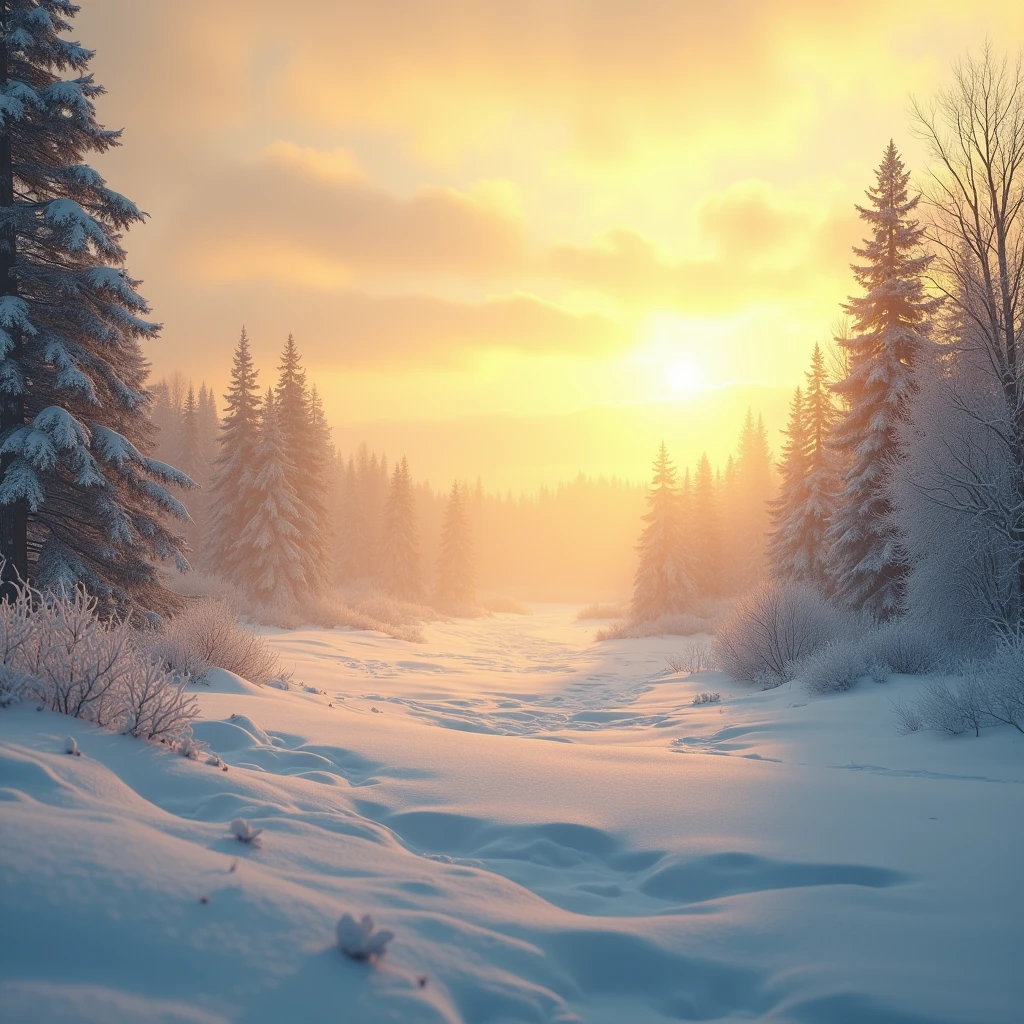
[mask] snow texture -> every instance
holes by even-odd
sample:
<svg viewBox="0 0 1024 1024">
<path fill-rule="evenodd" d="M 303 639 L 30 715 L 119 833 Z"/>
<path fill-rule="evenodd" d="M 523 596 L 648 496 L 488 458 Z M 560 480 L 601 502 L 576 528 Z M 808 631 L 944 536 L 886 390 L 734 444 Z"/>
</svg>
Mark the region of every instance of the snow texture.
<svg viewBox="0 0 1024 1024">
<path fill-rule="evenodd" d="M 679 638 L 622 640 L 596 645 L 569 608 L 548 607 L 534 614 L 427 626 L 427 643 L 415 647 L 376 634 L 316 629 L 269 633 L 274 650 L 320 693 L 253 687 L 224 673 L 197 692 L 203 715 L 193 729 L 230 771 L 22 703 L 0 711 L 0 1015 L 5 1024 L 36 1022 L 357 1022 L 662 1024 L 678 1020 L 786 1024 L 1017 1024 L 1022 1004 L 1020 850 L 1024 836 L 1024 739 L 1008 725 L 953 739 L 930 731 L 899 735 L 891 700 L 914 702 L 928 681 L 903 675 L 860 682 L 847 693 L 810 698 L 798 683 L 762 692 L 711 671 L 688 680 L 665 670 Z M 338 918 L 356 911 L 397 936 L 372 969 L 339 953 Z M 264 832 L 262 849 L 235 840 L 228 826 L 239 817 Z M 693 704 L 696 693 L 719 691 L 720 703 Z M 63 754 L 68 733 L 89 756 Z"/>
</svg>

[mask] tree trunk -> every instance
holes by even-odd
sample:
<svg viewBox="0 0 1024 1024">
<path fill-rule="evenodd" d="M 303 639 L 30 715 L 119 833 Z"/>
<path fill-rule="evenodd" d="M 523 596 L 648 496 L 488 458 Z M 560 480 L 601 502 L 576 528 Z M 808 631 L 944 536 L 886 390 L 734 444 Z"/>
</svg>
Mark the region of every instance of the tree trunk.
<svg viewBox="0 0 1024 1024">
<path fill-rule="evenodd" d="M 27 509 L 24 500 L 10 505 L 0 505 L 0 558 L 4 559 L 0 578 L 0 600 L 11 600 L 15 593 L 18 581 L 28 579 Z M 0 231 L 0 297 L 17 296 L 18 288 L 15 272 L 16 256 L 16 233 L 12 224 Z M 0 130 L 0 207 L 8 208 L 14 206 L 14 182 L 11 137 L 5 125 Z M 4 436 L 13 428 L 25 422 L 25 403 L 23 393 L 0 393 L 0 437 Z M 0 85 L 6 86 L 8 82 L 7 22 L 9 14 L 8 3 L 4 0 L 0 4 Z M 14 328 L 11 333 L 14 346 L 6 358 L 18 360 L 21 354 L 22 344 L 21 332 Z M 13 454 L 5 454 L 0 457 L 0 481 L 4 480 L 14 459 Z"/>
</svg>

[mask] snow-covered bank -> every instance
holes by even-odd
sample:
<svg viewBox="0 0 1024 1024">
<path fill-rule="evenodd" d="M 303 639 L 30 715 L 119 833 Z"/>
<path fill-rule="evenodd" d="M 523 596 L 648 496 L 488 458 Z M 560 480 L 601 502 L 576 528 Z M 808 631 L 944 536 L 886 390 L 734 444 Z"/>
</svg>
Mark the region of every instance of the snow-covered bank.
<svg viewBox="0 0 1024 1024">
<path fill-rule="evenodd" d="M 1011 1024 L 1022 1005 L 1019 854 L 1024 833 L 1024 742 L 1007 728 L 990 730 L 979 740 L 896 734 L 889 699 L 921 684 L 904 678 L 813 701 L 796 686 L 761 693 L 708 674 L 689 680 L 668 674 L 665 657 L 681 649 L 679 640 L 650 638 L 595 645 L 568 608 L 548 608 L 535 614 L 428 627 L 425 646 L 360 633 L 314 630 L 273 633 L 270 641 L 297 678 L 325 693 L 254 688 L 224 675 L 200 695 L 203 719 L 195 729 L 230 765 L 228 772 L 25 705 L 0 712 L 0 1015 L 5 1021 L 572 1021 L 763 1020 L 821 1024 Z M 370 913 L 397 936 L 377 968 L 347 961 L 334 946 L 334 923 L 343 912 Z M 237 843 L 227 827 L 239 815 L 265 830 L 259 850 Z M 720 690 L 722 703 L 694 706 L 694 692 Z M 83 757 L 63 754 L 67 734 L 76 737 Z"/>
</svg>

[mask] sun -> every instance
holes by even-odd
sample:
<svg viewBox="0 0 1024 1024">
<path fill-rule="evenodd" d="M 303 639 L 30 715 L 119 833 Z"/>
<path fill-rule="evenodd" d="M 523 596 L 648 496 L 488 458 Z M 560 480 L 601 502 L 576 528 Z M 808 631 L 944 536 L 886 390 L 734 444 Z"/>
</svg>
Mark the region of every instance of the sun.
<svg viewBox="0 0 1024 1024">
<path fill-rule="evenodd" d="M 691 397 L 704 389 L 706 383 L 701 368 L 695 361 L 687 359 L 679 359 L 669 363 L 665 371 L 665 384 L 673 396 L 679 398 Z"/>
</svg>

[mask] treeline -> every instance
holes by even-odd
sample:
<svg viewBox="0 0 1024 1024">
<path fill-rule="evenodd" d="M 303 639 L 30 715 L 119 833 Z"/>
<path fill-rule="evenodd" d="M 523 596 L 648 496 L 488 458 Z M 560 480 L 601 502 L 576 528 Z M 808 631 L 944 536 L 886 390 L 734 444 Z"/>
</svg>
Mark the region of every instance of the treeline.
<svg viewBox="0 0 1024 1024">
<path fill-rule="evenodd" d="M 663 442 L 658 450 L 638 552 L 631 613 L 635 621 L 653 621 L 663 616 L 690 611 L 702 599 L 734 595 L 749 587 L 765 570 L 768 506 L 776 489 L 772 457 L 763 420 L 749 412 L 741 430 L 736 454 L 729 458 L 724 472 L 713 471 L 706 454 L 699 459 L 692 474 L 688 468 L 680 477 Z"/>
</svg>

